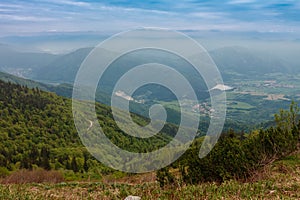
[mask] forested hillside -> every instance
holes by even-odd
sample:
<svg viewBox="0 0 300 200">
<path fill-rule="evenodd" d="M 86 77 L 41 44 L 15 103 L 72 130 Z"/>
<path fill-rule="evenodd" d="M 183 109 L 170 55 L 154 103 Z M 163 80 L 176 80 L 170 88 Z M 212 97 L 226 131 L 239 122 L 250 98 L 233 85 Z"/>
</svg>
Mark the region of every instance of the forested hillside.
<svg viewBox="0 0 300 200">
<path fill-rule="evenodd" d="M 98 177 L 113 172 L 113 170 L 104 166 L 92 157 L 81 143 L 74 125 L 71 107 L 71 100 L 52 93 L 42 91 L 37 88 L 31 89 L 25 86 L 0 81 L 0 137 L 1 141 L 0 148 L 0 176 L 5 176 L 11 172 L 21 169 L 30 169 L 43 168 L 47 170 L 60 170 L 69 176 L 81 175 Z M 202 138 L 198 138 L 190 149 L 176 162 L 171 166 L 158 171 L 158 179 L 162 185 L 175 182 L 178 177 L 174 177 L 169 171 L 170 167 L 180 171 L 180 180 L 189 183 L 198 183 L 204 181 L 214 181 L 221 182 L 231 179 L 242 179 L 250 177 L 254 171 L 273 161 L 283 157 L 296 150 L 299 142 L 299 136 L 300 124 L 297 117 L 299 110 L 297 104 L 293 101 L 289 111 L 282 111 L 275 116 L 276 126 L 263 130 L 252 131 L 251 133 L 237 133 L 231 130 L 224 134 L 209 155 L 201 160 L 197 157 Z M 110 107 L 96 103 L 96 109 L 99 122 L 104 127 L 105 133 L 113 143 L 126 150 L 136 152 L 148 152 L 166 145 L 172 139 L 178 128 L 171 124 L 166 124 L 160 133 L 153 137 L 146 139 L 136 138 L 128 135 L 121 131 L 113 120 Z M 149 121 L 145 118 L 132 114 L 134 121 L 139 124 L 146 125 Z"/>
<path fill-rule="evenodd" d="M 42 91 L 36 88 L 30 90 L 28 87 L 0 81 L 0 138 L 1 142 L 0 147 L 0 176 L 8 173 L 8 171 L 13 171 L 24 168 L 29 169 L 40 167 L 48 170 L 52 169 L 59 170 L 69 170 L 75 172 L 86 172 L 91 173 L 95 172 L 104 174 L 112 170 L 102 166 L 99 162 L 92 158 L 83 145 L 82 145 L 74 125 L 71 107 L 71 100 L 55 95 L 57 94 Z M 110 113 L 110 108 L 101 104 L 96 105 L 99 122 L 106 127 L 103 128 L 110 131 L 105 133 L 113 142 L 121 147 L 129 150 L 147 152 L 166 144 L 169 141 L 176 130 L 176 126 L 167 123 L 160 134 L 147 140 L 143 140 L 128 136 L 118 129 Z M 137 123 L 144 124 L 148 123 L 147 119 L 135 115 L 131 115 Z"/>
<path fill-rule="evenodd" d="M 92 157 L 81 143 L 74 125 L 71 107 L 71 100 L 36 88 L 32 89 L 28 87 L 0 81 L 0 178 L 4 178 L 3 183 L 45 182 L 43 181 L 58 182 L 72 180 L 102 180 L 103 176 L 112 175 L 116 178 L 120 177 L 129 178 L 134 176 L 115 171 L 103 165 Z M 245 198 L 249 194 L 265 195 L 265 189 L 271 192 L 277 190 L 270 182 L 278 184 L 278 180 L 252 183 L 253 188 L 247 188 L 243 194 L 230 193 L 247 185 L 239 183 L 251 180 L 265 167 L 276 161 L 280 163 L 280 159 L 289 159 L 298 166 L 299 160 L 297 156 L 285 157 L 299 149 L 300 125 L 298 115 L 300 110 L 294 101 L 288 111 L 281 110 L 275 117 L 275 126 L 264 130 L 257 130 L 250 133 L 236 132 L 231 130 L 223 134 L 218 142 L 209 155 L 202 159 L 198 157 L 202 138 L 197 138 L 191 148 L 178 160 L 170 166 L 157 171 L 156 178 L 161 188 L 155 185 L 143 186 L 146 190 L 136 190 L 123 185 L 99 185 L 79 186 L 86 188 L 93 187 L 101 197 L 108 196 L 117 196 L 123 198 L 128 195 L 136 193 L 146 197 L 146 191 L 151 190 L 161 191 L 163 195 L 170 197 L 174 186 L 181 188 L 176 195 L 182 197 L 200 195 L 214 195 L 216 183 L 222 188 L 226 188 L 225 192 L 218 194 L 224 196 L 237 196 Z M 131 151 L 148 152 L 163 146 L 169 142 L 176 131 L 177 127 L 171 124 L 166 124 L 161 133 L 149 139 L 138 139 L 127 135 L 118 129 L 112 117 L 110 107 L 100 104 L 96 104 L 96 109 L 99 122 L 107 130 L 106 135 L 116 144 L 122 148 Z M 134 121 L 143 125 L 148 124 L 148 119 L 132 114 Z M 296 196 L 298 189 L 284 184 L 285 189 L 293 192 L 284 196 Z M 111 192 L 111 187 L 121 189 L 116 192 L 108 193 L 98 188 L 107 188 Z M 10 195 L 6 186 L 0 186 L 5 198 Z M 294 169 L 279 168 L 295 174 Z M 59 171 L 63 176 L 56 174 L 49 170 Z M 25 171 L 21 169 L 38 169 L 31 171 Z M 12 195 L 19 196 L 18 192 L 14 191 Z M 152 196 L 160 196 L 159 193 L 153 193 Z M 66 192 L 58 192 L 65 197 Z M 62 187 L 74 187 L 67 185 L 62 185 Z M 181 195 L 181 190 L 187 192 Z M 41 168 L 50 172 L 41 171 Z M 143 185 L 137 185 L 137 189 Z"/>
</svg>

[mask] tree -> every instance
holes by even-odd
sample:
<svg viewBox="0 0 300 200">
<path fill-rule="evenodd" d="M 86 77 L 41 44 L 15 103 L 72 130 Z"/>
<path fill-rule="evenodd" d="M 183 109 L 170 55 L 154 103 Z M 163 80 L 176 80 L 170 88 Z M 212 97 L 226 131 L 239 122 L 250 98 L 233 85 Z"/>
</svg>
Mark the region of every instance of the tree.
<svg viewBox="0 0 300 200">
<path fill-rule="evenodd" d="M 50 170 L 51 168 L 50 163 L 49 159 L 50 161 L 50 153 L 48 149 L 49 148 L 43 147 L 42 147 L 40 155 L 41 159 L 40 157 L 41 161 L 40 162 L 41 167 L 42 167 L 46 170 Z"/>
<path fill-rule="evenodd" d="M 76 158 L 74 155 L 71 162 L 71 168 L 75 173 L 79 172 L 78 164 L 77 163 Z"/>
<path fill-rule="evenodd" d="M 29 154 L 30 164 L 37 164 L 37 160 L 39 155 L 39 152 L 36 146 L 33 146 L 32 149 L 31 149 Z"/>
<path fill-rule="evenodd" d="M 295 101 L 292 101 L 290 105 L 290 106 L 289 110 L 285 110 L 281 109 L 279 113 L 280 114 L 275 114 L 275 120 L 277 127 L 281 129 L 282 131 L 286 131 L 290 132 L 291 131 L 295 128 L 297 127 L 297 117 L 300 111 L 300 109 Z"/>
<path fill-rule="evenodd" d="M 84 157 L 84 163 L 83 167 L 86 172 L 88 171 L 89 167 L 87 163 L 88 157 L 89 154 L 86 152 L 83 153 Z"/>
</svg>

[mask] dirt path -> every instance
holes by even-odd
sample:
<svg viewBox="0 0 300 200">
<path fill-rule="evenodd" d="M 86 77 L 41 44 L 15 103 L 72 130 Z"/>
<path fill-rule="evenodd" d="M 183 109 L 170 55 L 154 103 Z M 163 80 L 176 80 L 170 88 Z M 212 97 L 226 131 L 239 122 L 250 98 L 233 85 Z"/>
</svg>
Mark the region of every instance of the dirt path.
<svg viewBox="0 0 300 200">
<path fill-rule="evenodd" d="M 89 120 L 88 120 L 90 123 L 90 125 L 87 130 L 88 131 L 92 128 L 93 124 L 93 121 Z"/>
</svg>

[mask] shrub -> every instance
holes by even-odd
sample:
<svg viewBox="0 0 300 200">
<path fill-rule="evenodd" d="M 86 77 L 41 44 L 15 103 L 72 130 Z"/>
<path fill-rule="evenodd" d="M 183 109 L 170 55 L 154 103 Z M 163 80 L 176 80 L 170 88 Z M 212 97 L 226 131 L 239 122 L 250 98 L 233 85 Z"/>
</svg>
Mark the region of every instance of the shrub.
<svg viewBox="0 0 300 200">
<path fill-rule="evenodd" d="M 157 171 L 157 180 L 160 184 L 161 187 L 164 187 L 166 185 L 173 184 L 175 181 L 175 177 L 170 173 L 168 168 L 164 168 Z"/>
<path fill-rule="evenodd" d="M 9 175 L 9 170 L 5 167 L 0 167 L 0 178 L 1 178 L 5 177 Z"/>
</svg>

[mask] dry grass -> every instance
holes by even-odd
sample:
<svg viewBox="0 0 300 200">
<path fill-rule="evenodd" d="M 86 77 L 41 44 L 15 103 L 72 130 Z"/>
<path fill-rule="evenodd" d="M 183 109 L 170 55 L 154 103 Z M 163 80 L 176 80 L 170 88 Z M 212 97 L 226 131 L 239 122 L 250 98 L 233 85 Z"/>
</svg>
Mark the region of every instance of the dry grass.
<svg viewBox="0 0 300 200">
<path fill-rule="evenodd" d="M 104 182 L 102 183 L 110 184 L 117 183 L 121 184 L 125 184 L 136 185 L 146 183 L 152 183 L 156 182 L 156 173 L 154 172 L 149 172 L 151 173 L 139 174 L 134 175 L 130 176 L 126 176 L 121 178 L 115 178 L 111 176 L 104 176 L 102 180 Z"/>
<path fill-rule="evenodd" d="M 3 184 L 15 184 L 34 183 L 58 183 L 64 181 L 63 174 L 57 171 L 48 171 L 41 169 L 36 169 L 36 170 L 29 171 L 31 170 L 21 170 L 13 173 L 9 176 L 5 178 L 0 182 Z"/>
</svg>

